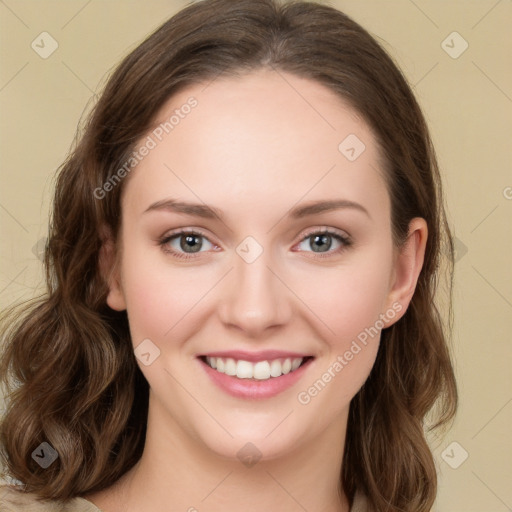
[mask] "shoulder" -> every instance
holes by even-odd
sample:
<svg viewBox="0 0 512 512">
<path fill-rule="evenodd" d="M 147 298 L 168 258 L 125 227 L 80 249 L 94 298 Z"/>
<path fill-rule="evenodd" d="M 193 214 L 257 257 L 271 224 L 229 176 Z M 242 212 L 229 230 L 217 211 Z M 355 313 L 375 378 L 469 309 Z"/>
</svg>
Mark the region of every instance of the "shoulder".
<svg viewBox="0 0 512 512">
<path fill-rule="evenodd" d="M 100 512 L 102 511 L 86 500 L 81 498 L 75 498 L 66 502 L 42 500 L 35 494 L 24 492 L 20 486 L 8 485 L 4 485 L 0 483 L 0 511 L 3 512 Z"/>
</svg>

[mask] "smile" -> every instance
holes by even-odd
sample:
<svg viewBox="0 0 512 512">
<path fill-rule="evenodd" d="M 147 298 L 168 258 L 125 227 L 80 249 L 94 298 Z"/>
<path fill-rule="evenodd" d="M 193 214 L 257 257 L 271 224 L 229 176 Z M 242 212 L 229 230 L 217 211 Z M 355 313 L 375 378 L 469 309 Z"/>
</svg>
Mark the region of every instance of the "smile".
<svg viewBox="0 0 512 512">
<path fill-rule="evenodd" d="M 251 353 L 239 351 L 232 351 L 228 353 L 207 354 L 201 355 L 196 359 L 213 383 L 221 390 L 234 397 L 248 399 L 259 399 L 270 398 L 279 394 L 294 385 L 308 369 L 316 357 L 301 354 L 278 351 L 268 351 L 257 353 Z"/>
<path fill-rule="evenodd" d="M 254 363 L 246 360 L 236 360 L 232 358 L 226 358 L 205 356 L 205 361 L 210 367 L 218 372 L 231 376 L 235 376 L 239 379 L 246 379 L 267 380 L 271 378 L 276 378 L 294 371 L 299 368 L 306 358 L 291 358 L 267 360 L 259 361 Z"/>
</svg>

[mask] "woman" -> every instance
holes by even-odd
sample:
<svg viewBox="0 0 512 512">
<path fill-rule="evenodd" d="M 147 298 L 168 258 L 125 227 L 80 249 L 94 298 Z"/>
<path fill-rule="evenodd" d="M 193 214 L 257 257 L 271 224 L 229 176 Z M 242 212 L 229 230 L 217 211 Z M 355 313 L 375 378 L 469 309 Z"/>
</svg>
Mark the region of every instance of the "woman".
<svg viewBox="0 0 512 512">
<path fill-rule="evenodd" d="M 7 388 L 7 409 L 0 430 L 6 472 L 24 486 L 3 486 L 2 510 L 22 510 L 28 504 L 36 510 L 127 511 L 202 510 L 429 511 L 436 496 L 436 471 L 423 431 L 448 423 L 456 409 L 456 386 L 447 346 L 447 333 L 434 302 L 442 254 L 447 255 L 450 285 L 453 243 L 444 213 L 440 176 L 424 118 L 405 79 L 387 54 L 364 29 L 335 9 L 315 3 L 262 0 L 207 0 L 193 4 L 174 16 L 129 55 L 112 75 L 77 145 L 60 170 L 46 255 L 48 294 L 29 309 L 6 318 L 1 373 Z M 425 423 L 435 403 L 435 419 Z"/>
</svg>

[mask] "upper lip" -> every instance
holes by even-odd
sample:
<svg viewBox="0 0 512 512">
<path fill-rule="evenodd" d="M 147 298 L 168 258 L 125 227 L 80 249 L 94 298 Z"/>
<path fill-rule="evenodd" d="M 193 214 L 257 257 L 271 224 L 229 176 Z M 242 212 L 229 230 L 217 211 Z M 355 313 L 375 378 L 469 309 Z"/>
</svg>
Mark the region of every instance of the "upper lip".
<svg viewBox="0 0 512 512">
<path fill-rule="evenodd" d="M 256 362 L 268 360 L 282 359 L 291 358 L 289 359 L 312 357 L 308 354 L 304 354 L 288 351 L 270 350 L 251 352 L 240 350 L 232 350 L 230 351 L 217 351 L 200 354 L 199 357 L 210 357 L 231 358 L 237 360 L 243 360 L 251 362 Z"/>
</svg>

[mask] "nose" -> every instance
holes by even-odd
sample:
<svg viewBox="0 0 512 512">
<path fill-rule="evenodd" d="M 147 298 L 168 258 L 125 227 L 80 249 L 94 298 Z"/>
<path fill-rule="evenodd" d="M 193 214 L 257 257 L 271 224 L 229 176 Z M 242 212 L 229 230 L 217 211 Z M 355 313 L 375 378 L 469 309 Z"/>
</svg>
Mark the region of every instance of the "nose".
<svg viewBox="0 0 512 512">
<path fill-rule="evenodd" d="M 280 278 L 265 251 L 254 261 L 249 263 L 237 255 L 234 255 L 234 268 L 226 280 L 223 292 L 224 297 L 218 309 L 219 316 L 224 325 L 239 329 L 248 337 L 254 338 L 263 336 L 266 331 L 272 331 L 288 322 L 292 313 L 292 294 Z"/>
</svg>

